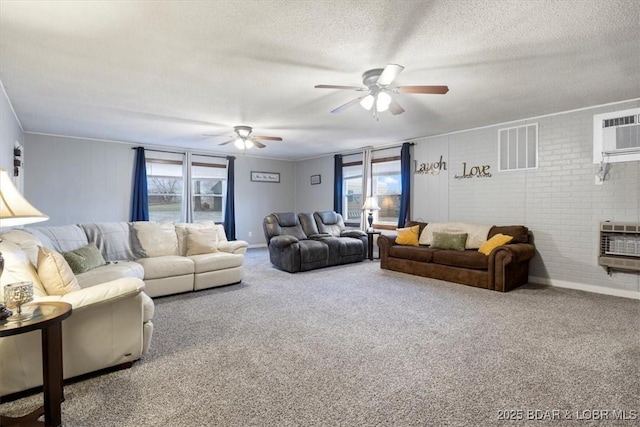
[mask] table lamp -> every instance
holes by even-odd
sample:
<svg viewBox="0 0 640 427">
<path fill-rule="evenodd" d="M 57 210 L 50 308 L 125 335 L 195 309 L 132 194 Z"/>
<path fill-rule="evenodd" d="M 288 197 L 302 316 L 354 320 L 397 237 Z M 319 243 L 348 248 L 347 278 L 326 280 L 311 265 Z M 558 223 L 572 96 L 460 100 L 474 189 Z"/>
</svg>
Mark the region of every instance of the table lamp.
<svg viewBox="0 0 640 427">
<path fill-rule="evenodd" d="M 48 220 L 48 217 L 31 205 L 14 185 L 12 179 L 5 169 L 0 169 L 0 229 L 10 227 Z M 0 303 L 0 320 L 3 320 L 12 314 Z M 0 251 L 0 278 L 4 269 L 4 260 Z"/>
<path fill-rule="evenodd" d="M 369 226 L 369 230 L 373 230 L 372 223 L 373 225 L 373 211 L 381 210 L 377 203 L 376 197 L 373 196 L 371 197 L 366 198 L 365 202 L 362 208 L 362 210 L 369 210 L 368 218 L 367 218 Z"/>
</svg>

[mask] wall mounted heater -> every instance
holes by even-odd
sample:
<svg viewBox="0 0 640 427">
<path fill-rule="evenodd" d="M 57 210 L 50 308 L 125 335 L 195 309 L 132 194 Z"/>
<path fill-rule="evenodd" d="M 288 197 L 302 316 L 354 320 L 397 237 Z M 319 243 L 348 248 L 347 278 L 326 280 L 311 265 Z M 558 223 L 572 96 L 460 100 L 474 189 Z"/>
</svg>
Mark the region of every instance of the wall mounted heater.
<svg viewBox="0 0 640 427">
<path fill-rule="evenodd" d="M 598 264 L 606 268 L 609 274 L 612 270 L 635 271 L 640 272 L 640 223 L 632 223 L 610 222 L 600 222 L 600 252 Z"/>
<path fill-rule="evenodd" d="M 616 162 L 635 161 L 640 160 L 640 108 L 631 109 L 602 114 L 594 115 L 593 129 L 594 141 L 594 163 L 599 163 L 603 161 L 611 163 Z"/>
</svg>

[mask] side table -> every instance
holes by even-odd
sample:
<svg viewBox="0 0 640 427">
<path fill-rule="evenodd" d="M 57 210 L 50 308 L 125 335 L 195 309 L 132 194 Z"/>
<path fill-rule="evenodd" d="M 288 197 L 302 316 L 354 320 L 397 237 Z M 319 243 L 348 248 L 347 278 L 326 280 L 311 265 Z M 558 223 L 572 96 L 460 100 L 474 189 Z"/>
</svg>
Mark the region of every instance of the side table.
<svg viewBox="0 0 640 427">
<path fill-rule="evenodd" d="M 61 425 L 61 409 L 60 404 L 64 400 L 63 389 L 62 329 L 62 321 L 72 315 L 72 308 L 70 304 L 62 302 L 36 302 L 23 305 L 23 311 L 33 313 L 32 317 L 26 320 L 14 322 L 0 321 L 0 337 L 7 337 L 41 329 L 42 345 L 43 375 L 43 383 L 44 405 L 23 417 L 13 418 L 2 416 L 0 420 L 0 425 L 8 427 L 13 426 L 22 426 L 43 425 L 36 420 L 44 413 L 44 426 L 49 427 L 57 427 Z"/>
<path fill-rule="evenodd" d="M 366 231 L 368 240 L 368 256 L 369 260 L 373 260 L 374 259 L 373 254 L 373 250 L 374 236 L 376 235 L 380 235 L 381 233 L 380 231 L 376 231 L 372 230 L 373 231 Z"/>
</svg>

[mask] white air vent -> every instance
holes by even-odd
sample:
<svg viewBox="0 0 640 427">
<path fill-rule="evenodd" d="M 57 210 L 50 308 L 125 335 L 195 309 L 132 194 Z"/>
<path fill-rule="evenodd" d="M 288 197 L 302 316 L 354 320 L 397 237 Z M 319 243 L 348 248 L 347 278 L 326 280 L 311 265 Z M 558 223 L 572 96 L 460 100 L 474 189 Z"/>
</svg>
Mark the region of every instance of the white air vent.
<svg viewBox="0 0 640 427">
<path fill-rule="evenodd" d="M 594 115 L 594 163 L 599 163 L 603 160 L 609 162 L 618 162 L 640 160 L 640 108 L 627 110 L 603 114 Z"/>
</svg>

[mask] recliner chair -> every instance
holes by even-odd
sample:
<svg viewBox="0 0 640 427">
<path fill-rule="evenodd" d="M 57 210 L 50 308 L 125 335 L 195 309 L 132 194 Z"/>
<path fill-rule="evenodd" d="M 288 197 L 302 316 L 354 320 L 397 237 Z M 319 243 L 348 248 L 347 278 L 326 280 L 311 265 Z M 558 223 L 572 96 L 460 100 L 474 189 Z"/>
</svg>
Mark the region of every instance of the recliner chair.
<svg viewBox="0 0 640 427">
<path fill-rule="evenodd" d="M 319 235 L 330 236 L 332 238 L 322 237 L 322 240 L 335 247 L 334 251 L 338 251 L 338 263 L 342 264 L 347 263 L 361 261 L 367 257 L 367 252 L 368 242 L 366 233 L 360 230 L 351 229 L 347 229 L 343 219 L 342 215 L 334 211 L 322 211 L 318 212 L 314 212 L 313 216 Z"/>
<path fill-rule="evenodd" d="M 309 239 L 305 233 L 296 214 L 288 211 L 288 213 L 272 213 L 263 219 L 263 228 L 269 249 L 270 261 L 278 268 L 290 272 L 304 271 L 328 266 L 329 256 L 329 246 L 318 240 Z"/>
</svg>

